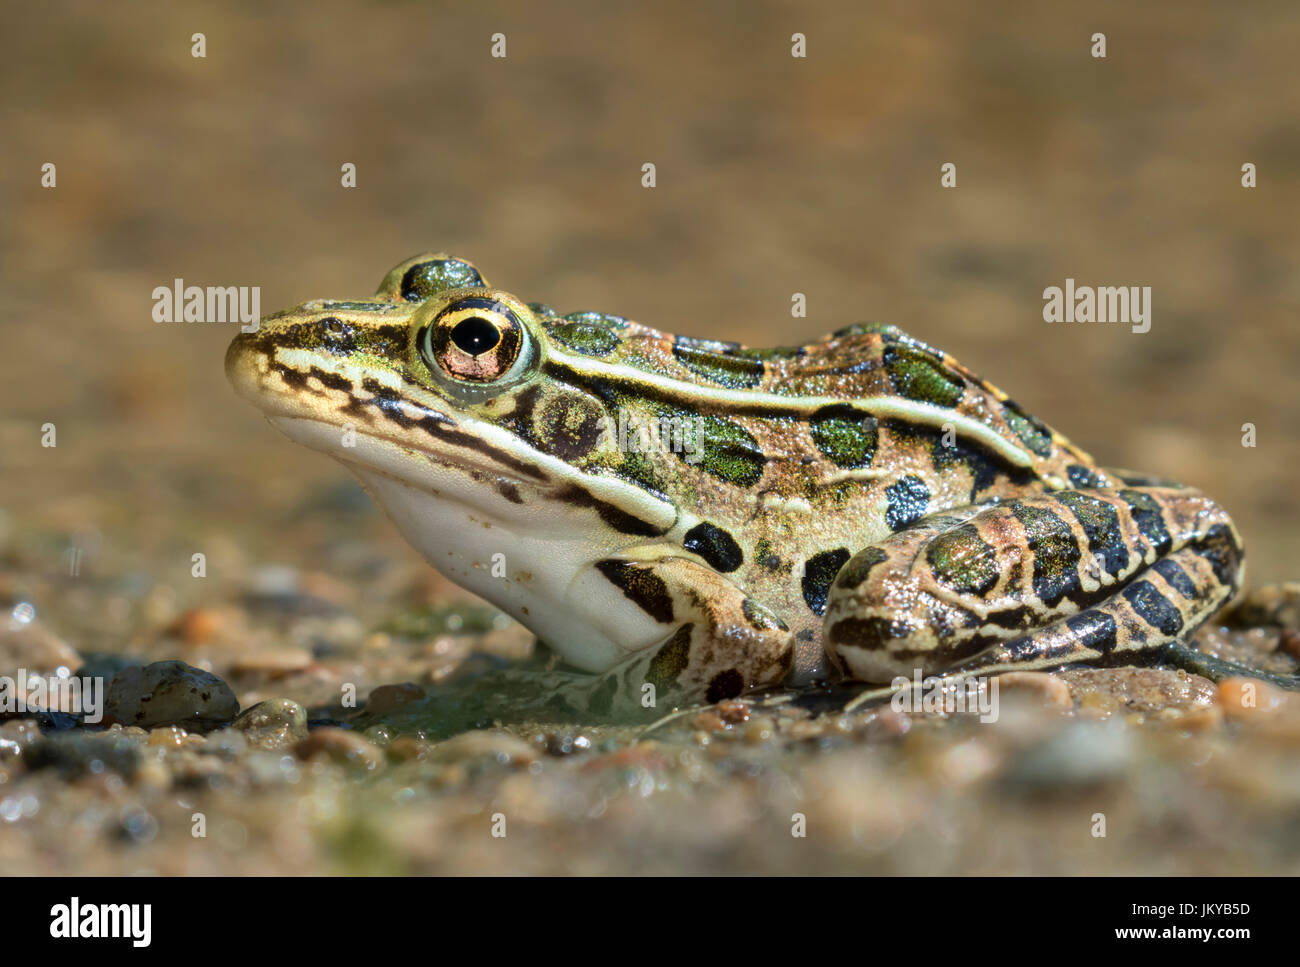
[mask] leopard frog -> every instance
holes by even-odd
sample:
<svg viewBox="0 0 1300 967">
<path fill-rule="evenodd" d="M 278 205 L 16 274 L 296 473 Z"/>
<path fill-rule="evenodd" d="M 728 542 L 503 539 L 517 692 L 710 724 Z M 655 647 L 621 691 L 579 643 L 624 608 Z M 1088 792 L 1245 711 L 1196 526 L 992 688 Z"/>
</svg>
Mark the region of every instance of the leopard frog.
<svg viewBox="0 0 1300 967">
<path fill-rule="evenodd" d="M 491 286 L 470 261 L 425 253 L 393 268 L 370 300 L 314 300 L 273 315 L 231 343 L 225 365 L 234 387 L 290 438 L 342 461 L 409 540 L 443 574 L 511 614 L 587 677 L 590 709 L 643 703 L 647 688 L 678 701 L 720 700 L 759 686 L 837 676 L 877 683 L 904 676 L 1176 659 L 1204 671 L 1208 660 L 1181 641 L 1236 595 L 1244 559 L 1238 533 L 1222 508 L 1192 489 L 1098 466 L 1090 456 L 949 356 L 889 325 L 853 325 L 804 346 L 767 349 L 669 334 L 609 313 L 559 313 Z"/>
</svg>

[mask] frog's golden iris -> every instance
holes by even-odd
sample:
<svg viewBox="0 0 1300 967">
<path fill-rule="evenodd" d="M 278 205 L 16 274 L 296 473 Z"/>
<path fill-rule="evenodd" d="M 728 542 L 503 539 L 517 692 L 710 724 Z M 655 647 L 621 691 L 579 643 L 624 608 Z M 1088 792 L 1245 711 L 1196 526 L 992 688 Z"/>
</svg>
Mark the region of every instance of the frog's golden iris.
<svg viewBox="0 0 1300 967">
<path fill-rule="evenodd" d="M 441 311 L 425 331 L 421 340 L 421 350 L 430 366 L 437 367 L 452 378 L 477 383 L 485 383 L 497 380 L 509 372 L 519 356 L 526 334 L 523 326 L 509 306 L 490 298 L 470 297 L 453 303 Z"/>
</svg>

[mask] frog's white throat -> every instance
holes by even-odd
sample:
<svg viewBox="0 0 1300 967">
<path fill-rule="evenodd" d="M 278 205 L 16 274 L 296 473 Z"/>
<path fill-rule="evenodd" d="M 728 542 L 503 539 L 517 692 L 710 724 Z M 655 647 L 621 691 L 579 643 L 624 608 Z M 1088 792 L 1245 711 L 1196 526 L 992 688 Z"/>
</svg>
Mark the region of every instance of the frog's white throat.
<svg viewBox="0 0 1300 967">
<path fill-rule="evenodd" d="M 493 603 L 534 632 L 575 666 L 590 671 L 602 671 L 662 636 L 665 631 L 597 575 L 592 561 L 628 549 L 629 539 L 610 534 L 606 545 L 594 540 L 591 527 L 598 519 L 591 509 L 550 502 L 545 492 L 514 481 L 521 504 L 507 496 L 509 490 L 492 486 L 482 473 L 437 460 L 432 454 L 407 449 L 386 440 L 358 433 L 352 446 L 340 447 L 339 428 L 319 421 L 277 416 L 270 421 L 295 441 L 334 457 L 349 469 L 413 547 L 450 580 Z"/>
</svg>

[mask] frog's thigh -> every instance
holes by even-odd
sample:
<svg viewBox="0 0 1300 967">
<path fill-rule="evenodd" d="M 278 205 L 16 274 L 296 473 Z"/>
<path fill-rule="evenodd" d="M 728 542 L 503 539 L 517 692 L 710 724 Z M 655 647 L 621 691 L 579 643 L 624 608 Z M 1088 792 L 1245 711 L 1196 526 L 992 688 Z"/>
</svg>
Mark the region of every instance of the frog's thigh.
<svg viewBox="0 0 1300 967">
<path fill-rule="evenodd" d="M 887 681 L 899 675 L 1054 667 L 1076 662 L 1128 664 L 1158 659 L 1169 644 L 1190 633 L 1232 597 L 1241 581 L 1242 557 L 1239 537 L 1223 509 L 1196 491 L 1167 487 L 1136 487 L 1124 489 L 1069 490 L 937 514 L 858 553 L 842 569 L 831 589 L 825 623 L 826 648 L 833 661 L 850 676 L 868 681 Z"/>
<path fill-rule="evenodd" d="M 607 559 L 596 563 L 596 569 L 628 598 L 641 605 L 663 626 L 663 637 L 602 675 L 602 687 L 630 696 L 643 695 L 645 683 L 653 685 L 657 704 L 662 708 L 665 695 L 676 701 L 704 700 L 715 701 L 735 696 L 748 689 L 781 681 L 793 664 L 794 640 L 784 622 L 722 574 L 686 558 L 666 557 L 650 561 Z"/>
</svg>

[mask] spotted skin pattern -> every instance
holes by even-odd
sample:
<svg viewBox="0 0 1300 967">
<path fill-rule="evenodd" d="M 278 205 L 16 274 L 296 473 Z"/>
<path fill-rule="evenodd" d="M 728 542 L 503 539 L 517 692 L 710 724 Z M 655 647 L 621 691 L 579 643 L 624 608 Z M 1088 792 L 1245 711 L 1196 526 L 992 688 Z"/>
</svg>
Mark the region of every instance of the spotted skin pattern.
<svg viewBox="0 0 1300 967">
<path fill-rule="evenodd" d="M 877 682 L 914 671 L 991 670 L 1158 660 L 1231 599 L 1241 585 L 1242 544 L 1226 513 L 1195 490 L 1108 469 L 951 357 L 890 325 L 854 324 L 813 343 L 769 349 L 677 336 L 605 312 L 560 313 L 492 287 L 474 265 L 446 254 L 424 254 L 394 267 L 371 300 L 309 302 L 266 318 L 258 332 L 237 336 L 226 357 L 234 387 L 291 437 L 337 458 L 354 471 L 413 544 L 449 577 L 501 606 L 592 678 L 587 685 L 596 713 L 641 708 L 645 684 L 677 701 L 716 699 L 785 680 L 800 684 L 838 674 Z M 497 581 L 486 563 L 498 552 L 512 563 L 514 578 Z"/>
</svg>

